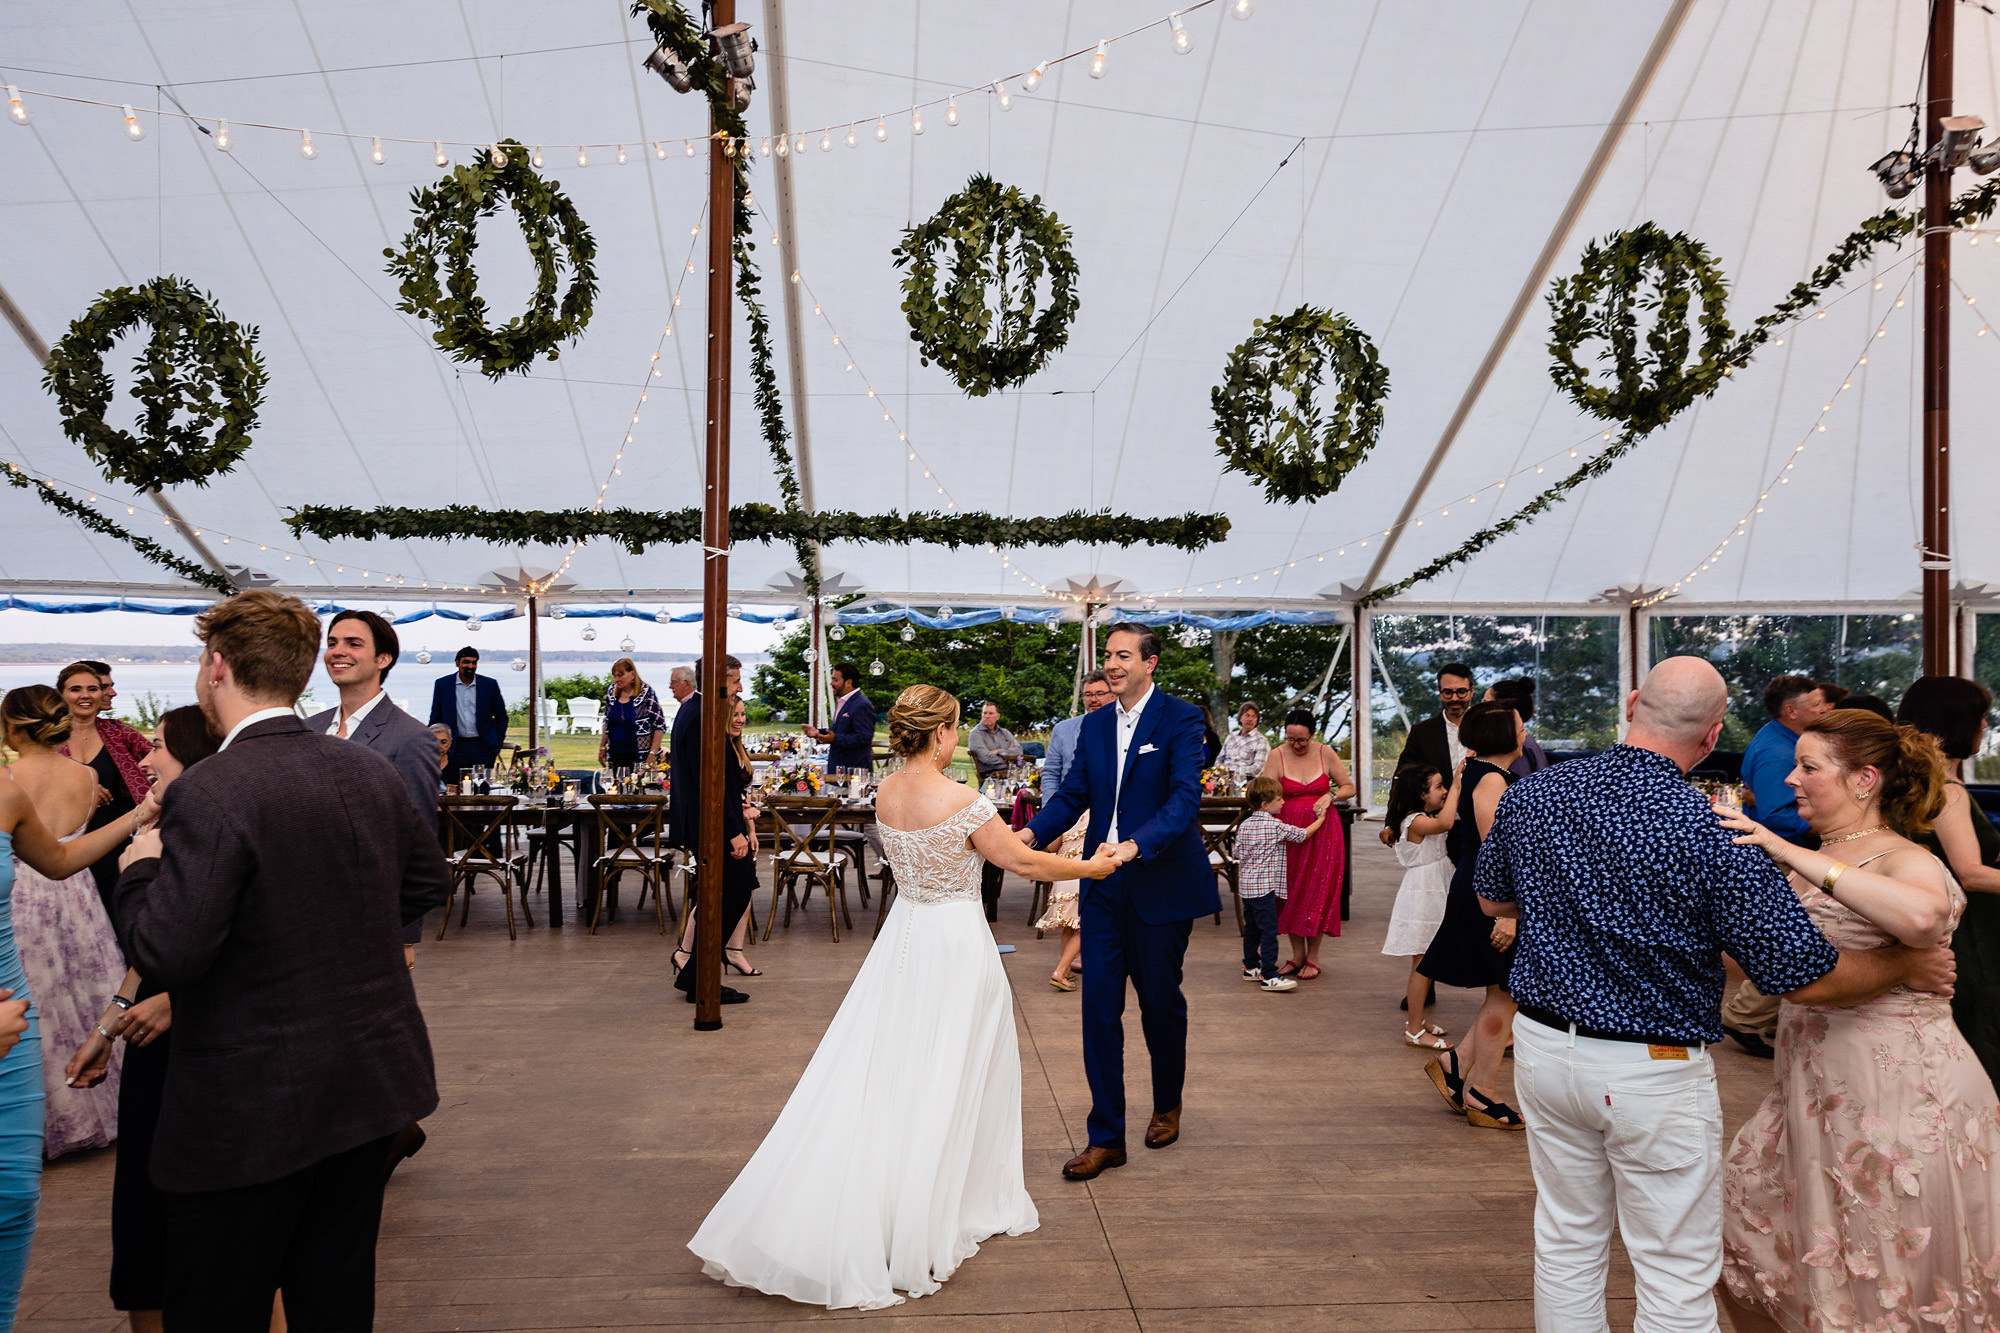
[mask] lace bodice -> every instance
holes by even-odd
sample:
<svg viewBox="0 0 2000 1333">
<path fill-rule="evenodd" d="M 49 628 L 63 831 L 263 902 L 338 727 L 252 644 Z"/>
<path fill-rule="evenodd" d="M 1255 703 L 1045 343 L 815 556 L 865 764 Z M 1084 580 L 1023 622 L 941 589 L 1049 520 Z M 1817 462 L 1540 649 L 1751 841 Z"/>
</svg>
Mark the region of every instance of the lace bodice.
<svg viewBox="0 0 2000 1333">
<path fill-rule="evenodd" d="M 972 833 L 998 812 L 983 794 L 958 812 L 925 829 L 907 832 L 878 821 L 886 857 L 895 870 L 898 895 L 914 904 L 931 904 L 964 899 L 979 900 L 982 858 L 967 842 Z"/>
</svg>

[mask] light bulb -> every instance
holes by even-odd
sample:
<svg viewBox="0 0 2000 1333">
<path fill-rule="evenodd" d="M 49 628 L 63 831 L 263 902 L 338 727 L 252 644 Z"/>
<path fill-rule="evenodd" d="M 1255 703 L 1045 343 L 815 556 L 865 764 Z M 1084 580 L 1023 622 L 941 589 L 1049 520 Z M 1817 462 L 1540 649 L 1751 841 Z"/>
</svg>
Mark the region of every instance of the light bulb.
<svg viewBox="0 0 2000 1333">
<path fill-rule="evenodd" d="M 504 168 L 507 163 L 507 156 L 496 143 L 489 146 L 489 157 L 493 166 L 497 168 Z"/>
<path fill-rule="evenodd" d="M 855 126 L 851 124 L 845 136 L 845 144 L 851 148 L 856 146 L 857 142 L 857 135 Z"/>
<path fill-rule="evenodd" d="M 995 93 L 999 109 L 1003 112 L 1011 110 L 1012 100 L 1011 96 L 1000 82 L 996 81 L 991 85 Z"/>
<path fill-rule="evenodd" d="M 441 168 L 446 167 L 450 161 L 440 141 L 434 141 L 434 164 Z"/>
<path fill-rule="evenodd" d="M 913 108 L 912 113 L 912 134 L 921 136 L 924 132 L 924 123 L 921 114 L 921 110 Z"/>
<path fill-rule="evenodd" d="M 310 160 L 317 156 L 317 150 L 311 139 L 309 130 L 302 130 L 301 135 L 300 155 L 304 158 Z"/>
<path fill-rule="evenodd" d="M 230 151 L 232 140 L 229 131 L 227 119 L 219 121 L 217 132 L 214 137 L 217 150 L 225 152 Z"/>
<path fill-rule="evenodd" d="M 1255 0 L 1228 0 L 1228 11 L 1231 17 L 1238 20 L 1247 20 L 1252 16 L 1255 6 Z"/>
<path fill-rule="evenodd" d="M 616 163 L 623 166 L 627 161 L 627 155 L 624 147 L 621 143 L 616 150 Z"/>
<path fill-rule="evenodd" d="M 371 139 L 371 151 L 370 158 L 373 163 L 380 165 L 385 162 L 385 155 L 379 137 Z"/>
<path fill-rule="evenodd" d="M 870 674 L 878 677 L 885 673 L 885 665 L 879 658 L 871 661 L 869 668 Z"/>
<path fill-rule="evenodd" d="M 1101 79 L 1105 77 L 1108 54 L 1105 41 L 1100 41 L 1097 45 L 1090 64 L 1089 73 L 1093 79 Z"/>
<path fill-rule="evenodd" d="M 803 154 L 806 150 L 806 138 L 805 134 L 801 133 L 795 136 L 793 147 L 793 152 Z"/>
<path fill-rule="evenodd" d="M 1171 40 L 1174 51 L 1179 54 L 1189 54 L 1192 49 L 1192 41 L 1183 24 L 1180 13 L 1176 12 L 1169 15 L 1171 30 Z"/>
<path fill-rule="evenodd" d="M 771 139 L 767 136 L 760 141 L 760 151 L 761 155 L 768 158 L 771 154 Z"/>
<path fill-rule="evenodd" d="M 696 156 L 696 150 L 691 139 L 684 141 L 685 156 L 692 158 Z"/>
<path fill-rule="evenodd" d="M 820 142 L 820 147 L 822 152 L 830 151 L 832 144 L 830 132 L 823 132 Z"/>
<path fill-rule="evenodd" d="M 577 156 L 577 163 L 579 167 L 587 167 L 588 163 L 587 150 L 584 146 L 579 146 Z"/>
<path fill-rule="evenodd" d="M 783 158 L 788 157 L 790 151 L 788 137 L 779 134 L 776 141 L 776 153 L 778 157 Z"/>
<path fill-rule="evenodd" d="M 664 160 L 667 155 L 664 143 L 655 143 L 654 148 L 657 160 Z"/>
<path fill-rule="evenodd" d="M 1032 93 L 1037 89 L 1045 74 L 1047 63 L 1046 61 L 1037 64 L 1031 72 L 1023 78 L 1022 85 L 1024 91 Z"/>
<path fill-rule="evenodd" d="M 128 137 L 134 141 L 142 140 L 145 136 L 145 129 L 138 121 L 130 105 L 126 103 L 123 107 L 125 122 L 125 127 Z"/>
<path fill-rule="evenodd" d="M 9 114 L 15 123 L 25 125 L 31 122 L 32 117 L 14 86 L 9 84 L 4 87 L 7 95 Z"/>
<path fill-rule="evenodd" d="M 723 140 L 723 150 L 726 158 L 733 158 L 735 154 L 735 144 L 733 140 L 725 137 Z"/>
<path fill-rule="evenodd" d="M 945 116 L 947 125 L 955 127 L 959 122 L 959 115 L 956 105 L 955 98 L 948 100 Z"/>
<path fill-rule="evenodd" d="M 533 166 L 538 169 L 543 167 L 545 160 L 543 150 L 541 146 L 537 145 L 533 151 L 530 159 Z"/>
<path fill-rule="evenodd" d="M 879 142 L 886 141 L 888 134 L 885 121 L 879 121 L 874 131 L 874 137 Z"/>
</svg>

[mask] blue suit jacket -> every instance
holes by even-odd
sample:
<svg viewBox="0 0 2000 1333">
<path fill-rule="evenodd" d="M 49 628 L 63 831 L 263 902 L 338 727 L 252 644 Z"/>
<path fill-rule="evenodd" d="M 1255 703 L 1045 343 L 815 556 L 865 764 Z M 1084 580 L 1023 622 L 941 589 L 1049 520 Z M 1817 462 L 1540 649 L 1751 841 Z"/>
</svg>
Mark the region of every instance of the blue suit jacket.
<svg viewBox="0 0 2000 1333">
<path fill-rule="evenodd" d="M 505 743 L 507 734 L 507 710 L 498 681 L 483 675 L 475 675 L 475 712 L 480 741 L 495 749 Z M 450 725 L 456 737 L 458 727 L 456 688 L 457 674 L 453 673 L 437 679 L 434 685 L 430 723 Z"/>
<path fill-rule="evenodd" d="M 872 770 L 874 737 L 877 721 L 876 708 L 858 688 L 853 691 L 831 723 L 833 738 L 829 745 L 828 764 L 833 767 Z"/>
<path fill-rule="evenodd" d="M 1115 798 L 1120 837 L 1137 843 L 1140 858 L 1101 881 L 1082 881 L 1082 895 L 1112 894 L 1129 897 L 1139 917 L 1151 926 L 1186 921 L 1220 911 L 1219 896 L 1199 830 L 1200 776 L 1205 754 L 1204 713 L 1193 705 L 1156 689 L 1141 715 L 1128 749 L 1121 791 L 1116 770 L 1117 704 L 1103 706 L 1083 717 L 1075 755 L 1056 790 L 1030 825 L 1038 847 L 1049 848 L 1088 809 L 1086 855 L 1106 840 Z"/>
</svg>

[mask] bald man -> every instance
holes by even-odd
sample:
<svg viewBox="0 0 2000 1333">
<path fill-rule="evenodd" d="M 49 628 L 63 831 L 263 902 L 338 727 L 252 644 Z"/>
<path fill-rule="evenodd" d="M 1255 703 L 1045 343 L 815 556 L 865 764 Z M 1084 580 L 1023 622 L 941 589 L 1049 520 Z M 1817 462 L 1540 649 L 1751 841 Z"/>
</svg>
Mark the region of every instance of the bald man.
<svg viewBox="0 0 2000 1333">
<path fill-rule="evenodd" d="M 1720 674 L 1703 658 L 1677 657 L 1661 662 L 1627 701 L 1627 739 L 1596 756 L 1555 766 L 1519 782 L 1503 797 L 1479 857 L 1475 887 L 1486 913 L 1521 920 L 1509 987 L 1518 1005 L 1515 1081 L 1537 1187 L 1535 1283 L 1537 1329 L 1607 1328 L 1604 1289 L 1614 1219 L 1633 1263 L 1641 1320 L 1647 1328 L 1710 1331 L 1719 1328 L 1713 1291 L 1722 1262 L 1721 1197 L 1722 1119 L 1709 1045 L 1722 1039 L 1723 950 L 1766 992 L 1810 1004 L 1856 1004 L 1902 984 L 1948 994 L 1953 980 L 1950 951 L 1897 949 L 1838 953 L 1812 924 L 1781 870 L 1759 849 L 1738 845 L 1684 774 L 1711 752 L 1723 725 L 1728 693 Z"/>
</svg>

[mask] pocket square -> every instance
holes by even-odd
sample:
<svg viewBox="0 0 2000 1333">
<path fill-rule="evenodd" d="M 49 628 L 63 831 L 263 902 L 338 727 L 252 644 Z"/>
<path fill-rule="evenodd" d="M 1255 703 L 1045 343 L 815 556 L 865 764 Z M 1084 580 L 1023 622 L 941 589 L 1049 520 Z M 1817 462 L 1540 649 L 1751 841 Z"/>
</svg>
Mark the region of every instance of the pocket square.
<svg viewBox="0 0 2000 1333">
<path fill-rule="evenodd" d="M 1141 756 L 1156 751 L 1157 747 L 1151 743 L 1143 744 L 1138 752 Z"/>
</svg>

